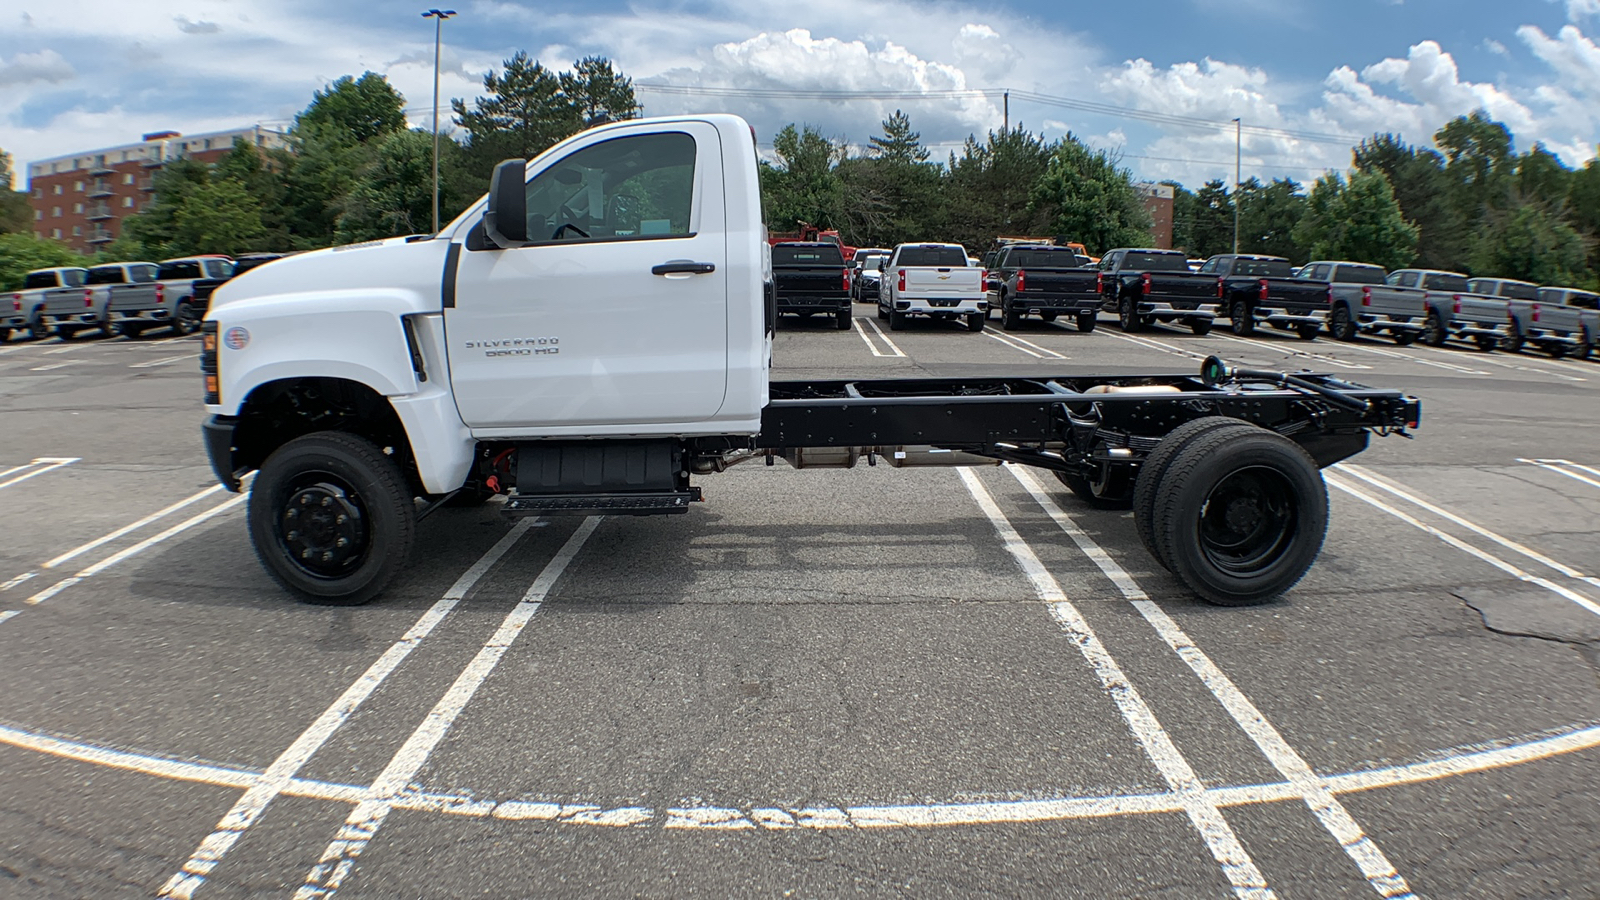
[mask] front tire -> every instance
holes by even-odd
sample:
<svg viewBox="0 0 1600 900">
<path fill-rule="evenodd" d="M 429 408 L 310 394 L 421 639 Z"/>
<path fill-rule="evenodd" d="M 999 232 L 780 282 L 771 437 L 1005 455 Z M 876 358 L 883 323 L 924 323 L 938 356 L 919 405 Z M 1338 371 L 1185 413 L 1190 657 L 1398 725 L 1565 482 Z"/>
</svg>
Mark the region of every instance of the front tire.
<svg viewBox="0 0 1600 900">
<path fill-rule="evenodd" d="M 248 520 L 252 541 L 264 569 L 284 588 L 306 602 L 346 605 L 365 603 L 380 593 L 404 565 L 415 537 L 416 514 L 412 496 L 396 463 L 371 442 L 347 433 L 326 431 L 295 438 L 279 448 L 263 463 L 250 492 Z"/>
<path fill-rule="evenodd" d="M 1326 487 L 1314 460 L 1299 445 L 1267 429 L 1252 427 L 1248 431 L 1218 430 L 1200 436 L 1179 451 L 1162 477 L 1154 505 L 1153 520 L 1157 544 L 1175 574 L 1208 603 L 1227 606 L 1253 605 L 1274 599 L 1298 582 L 1316 559 L 1325 537 L 1328 507 Z"/>
<path fill-rule="evenodd" d="M 24 330 L 26 339 L 30 341 L 41 341 L 50 336 L 50 331 L 44 328 L 40 322 L 30 322 Z"/>
<path fill-rule="evenodd" d="M 191 335 L 199 331 L 203 314 L 198 305 L 191 300 L 186 299 L 181 301 L 175 309 L 173 319 L 170 327 L 174 334 L 180 336 L 186 336 Z"/>
<path fill-rule="evenodd" d="M 1510 353 L 1520 353 L 1524 349 L 1525 339 L 1518 325 L 1514 321 L 1510 327 L 1509 333 L 1505 340 L 1501 342 L 1500 349 Z"/>
<path fill-rule="evenodd" d="M 1091 479 L 1072 473 L 1056 470 L 1055 477 L 1077 497 L 1092 508 L 1102 510 L 1127 510 L 1133 506 L 1133 479 L 1127 466 L 1102 464 L 1096 477 Z"/>
</svg>

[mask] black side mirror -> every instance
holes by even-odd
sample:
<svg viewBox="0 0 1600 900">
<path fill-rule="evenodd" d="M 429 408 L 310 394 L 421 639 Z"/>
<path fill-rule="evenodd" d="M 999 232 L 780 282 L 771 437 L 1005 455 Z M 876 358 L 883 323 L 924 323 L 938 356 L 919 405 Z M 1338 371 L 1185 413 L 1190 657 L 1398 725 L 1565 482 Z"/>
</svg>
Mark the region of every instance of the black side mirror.
<svg viewBox="0 0 1600 900">
<path fill-rule="evenodd" d="M 526 162 L 520 159 L 508 159 L 497 165 L 493 171 L 483 223 L 487 237 L 502 249 L 528 244 L 526 213 Z"/>
</svg>

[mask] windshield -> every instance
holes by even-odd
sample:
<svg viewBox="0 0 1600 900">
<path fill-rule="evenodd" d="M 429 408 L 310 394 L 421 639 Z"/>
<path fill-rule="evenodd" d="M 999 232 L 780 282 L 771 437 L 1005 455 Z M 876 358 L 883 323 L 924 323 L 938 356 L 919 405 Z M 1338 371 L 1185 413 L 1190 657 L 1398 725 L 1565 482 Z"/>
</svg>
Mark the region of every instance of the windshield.
<svg viewBox="0 0 1600 900">
<path fill-rule="evenodd" d="M 1234 275 L 1265 277 L 1280 277 L 1285 278 L 1292 277 L 1292 268 L 1286 260 L 1253 259 L 1241 258 L 1236 260 L 1234 268 Z"/>
<path fill-rule="evenodd" d="M 1538 291 L 1539 299 L 1544 302 L 1586 309 L 1600 309 L 1600 296 L 1590 293 L 1573 290 L 1557 288 L 1545 288 Z"/>
<path fill-rule="evenodd" d="M 1122 268 L 1134 270 L 1189 272 L 1188 260 L 1182 254 L 1172 253 L 1142 252 L 1128 252 Z"/>
<path fill-rule="evenodd" d="M 896 266 L 921 267 L 967 267 L 967 255 L 961 247 L 906 247 L 900 249 L 896 262 Z"/>
<path fill-rule="evenodd" d="M 1079 267 L 1083 258 L 1073 251 L 1063 248 L 1055 249 L 1034 249 L 1014 251 L 1008 259 L 1008 264 L 1013 267 L 1022 268 L 1047 267 Z"/>
<path fill-rule="evenodd" d="M 774 266 L 787 265 L 822 266 L 843 267 L 844 260 L 837 246 L 832 245 L 818 246 L 792 246 L 778 245 L 773 247 L 772 258 Z"/>
<path fill-rule="evenodd" d="M 854 259 L 861 268 L 876 268 L 878 261 L 886 257 L 888 255 L 882 252 L 875 252 L 866 254 L 857 253 Z"/>
<path fill-rule="evenodd" d="M 185 260 L 183 261 L 165 262 L 160 265 L 158 279 L 163 280 L 199 279 L 204 277 L 199 261 L 195 260 Z"/>
<path fill-rule="evenodd" d="M 1489 290 L 1483 292 L 1514 299 L 1534 301 L 1539 300 L 1539 292 L 1537 286 L 1526 283 L 1505 281 L 1499 283 L 1498 290 Z"/>
<path fill-rule="evenodd" d="M 1383 284 L 1385 280 L 1385 273 L 1382 268 L 1370 266 L 1340 265 L 1336 267 L 1333 281 L 1343 283 L 1368 284 Z"/>
</svg>

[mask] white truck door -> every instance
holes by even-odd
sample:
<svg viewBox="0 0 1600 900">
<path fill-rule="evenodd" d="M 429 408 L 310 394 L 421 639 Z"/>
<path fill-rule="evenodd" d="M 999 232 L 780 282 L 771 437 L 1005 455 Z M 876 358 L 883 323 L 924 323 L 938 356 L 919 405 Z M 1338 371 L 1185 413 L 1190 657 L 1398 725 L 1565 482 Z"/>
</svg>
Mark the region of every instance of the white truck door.
<svg viewBox="0 0 1600 900">
<path fill-rule="evenodd" d="M 447 290 L 445 320 L 452 385 L 462 420 L 476 430 L 631 424 L 691 423 L 713 417 L 722 406 L 727 386 L 727 253 L 721 146 L 718 133 L 710 123 L 685 122 L 609 130 L 530 170 L 526 189 L 529 245 L 510 249 L 481 249 L 482 243 L 469 238 L 459 250 L 453 307 Z"/>
</svg>

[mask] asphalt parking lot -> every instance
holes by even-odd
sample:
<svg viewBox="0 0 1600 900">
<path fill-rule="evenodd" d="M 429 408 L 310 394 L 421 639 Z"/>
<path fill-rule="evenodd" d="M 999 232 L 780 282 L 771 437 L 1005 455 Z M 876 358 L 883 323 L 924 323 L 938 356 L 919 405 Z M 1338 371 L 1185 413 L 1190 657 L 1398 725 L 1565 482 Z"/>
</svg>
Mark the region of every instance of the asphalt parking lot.
<svg viewBox="0 0 1600 900">
<path fill-rule="evenodd" d="M 196 339 L 0 344 L 0 898 L 697 896 L 1470 897 L 1596 897 L 1600 842 L 1600 363 L 1423 347 L 1155 330 L 1137 336 L 1036 323 L 1016 333 L 923 323 L 891 334 L 861 305 L 852 330 L 785 320 L 775 351 L 776 378 L 1191 371 L 1210 353 L 1250 367 L 1307 368 L 1422 396 L 1425 421 L 1413 442 L 1392 436 L 1326 474 L 1333 508 L 1326 548 L 1304 582 L 1274 605 L 1227 610 L 1199 603 L 1141 549 L 1129 515 L 1088 510 L 1046 474 L 1011 468 L 803 471 L 752 464 L 699 480 L 709 501 L 681 517 L 503 521 L 493 508 L 441 511 L 420 523 L 417 561 L 377 603 L 351 609 L 297 605 L 255 563 L 238 498 L 215 488 L 203 455 Z"/>
</svg>

